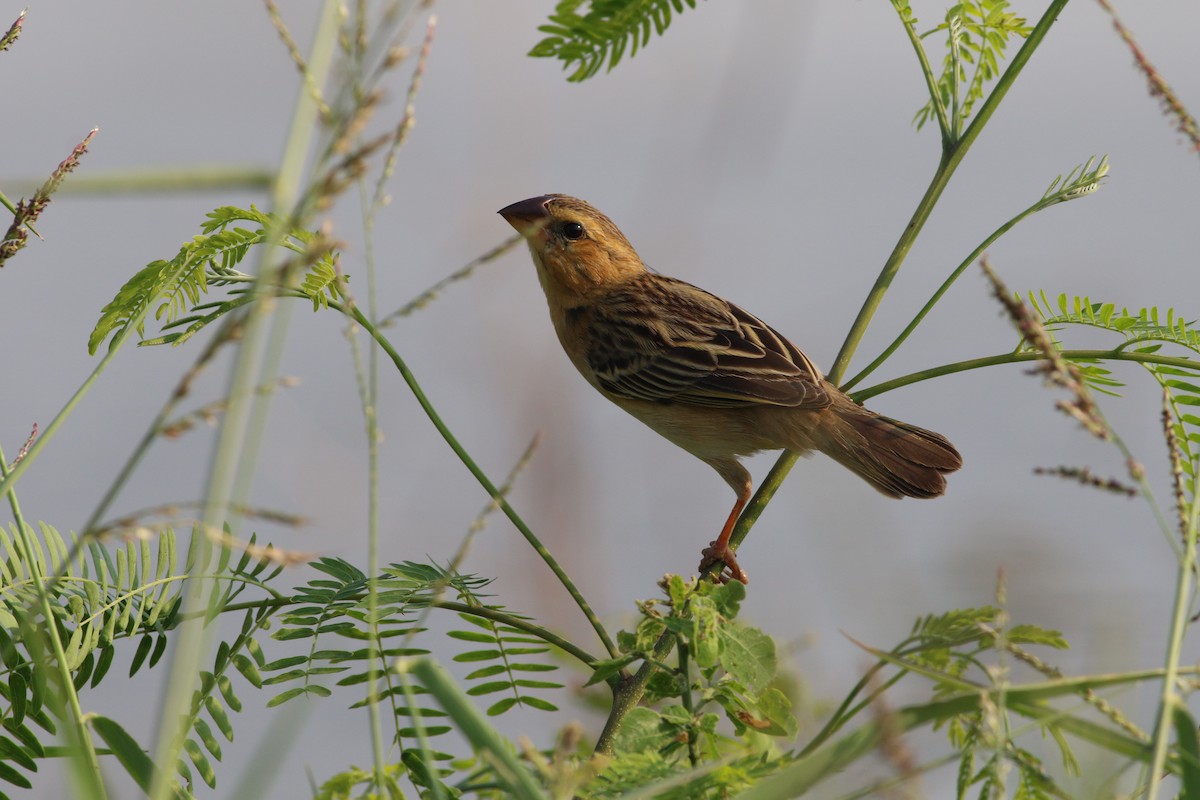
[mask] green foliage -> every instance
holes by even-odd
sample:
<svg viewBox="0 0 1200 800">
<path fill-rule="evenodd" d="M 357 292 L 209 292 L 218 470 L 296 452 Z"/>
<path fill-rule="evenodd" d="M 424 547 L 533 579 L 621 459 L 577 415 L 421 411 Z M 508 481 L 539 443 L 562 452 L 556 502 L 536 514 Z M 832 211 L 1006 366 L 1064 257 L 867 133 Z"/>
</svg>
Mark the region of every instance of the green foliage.
<svg viewBox="0 0 1200 800">
<path fill-rule="evenodd" d="M 1066 796 L 1027 741 L 1034 732 L 1053 742 L 1068 776 L 1079 770 L 1068 737 L 1081 739 L 1154 772 L 1179 774 L 1185 797 L 1200 794 L 1200 757 L 1194 720 L 1178 693 L 1186 668 L 1068 680 L 1032 650 L 1068 646 L 1058 631 L 1009 623 L 1007 612 L 990 606 L 922 617 L 893 650 L 871 652 L 879 661 L 797 751 L 799 699 L 781 666 L 775 638 L 737 619 L 745 587 L 669 577 L 613 648 L 602 625 L 594 625 L 607 650 L 602 660 L 481 595 L 490 579 L 411 561 L 391 565 L 374 578 L 342 559 L 322 558 L 310 564 L 318 575 L 292 591 L 273 587 L 282 572 L 250 541 L 236 561 L 230 531 L 194 535 L 181 565 L 173 532 L 142 531 L 115 545 L 88 539 L 78 554 L 50 527 L 20 526 L 0 535 L 0 781 L 26 788 L 63 719 L 91 732 L 144 792 L 171 766 L 184 780 L 170 792 L 188 798 L 199 780 L 212 789 L 247 685 L 271 708 L 301 697 L 349 695 L 348 706 L 387 715 L 394 731 L 372 770 L 347 769 L 325 782 L 317 797 L 400 796 L 406 780 L 423 797 L 663 797 L 794 796 L 876 752 L 891 758 L 906 732 L 921 727 L 944 729 L 958 767 L 958 796 L 1041 798 Z M 222 205 L 171 260 L 154 261 L 131 278 L 104 309 L 88 343 L 91 352 L 134 331 L 144 337 L 144 319 L 152 313 L 162 331 L 141 344 L 181 343 L 219 319 L 232 323 L 257 299 L 286 296 L 352 314 L 332 242 L 288 217 Z M 112 679 L 111 665 L 123 639 L 135 641 L 130 676 L 159 663 L 168 643 L 231 613 L 242 621 L 236 635 L 216 644 L 211 665 L 187 663 L 180 674 L 195 680 L 189 701 L 170 706 L 181 746 L 175 765 L 155 765 L 133 735 L 111 718 L 75 711 L 68 699 Z M 934 115 L 957 156 L 971 143 L 961 130 L 994 79 L 1011 37 L 1031 33 L 1002 0 L 956 4 L 932 33 L 947 31 L 948 50 L 940 79 L 929 69 L 907 1 L 892 0 L 916 47 L 931 88 L 931 101 L 917 116 L 918 127 Z M 1185 359 L 1168 364 L 1146 360 L 1168 345 L 1200 352 L 1200 334 L 1171 311 L 1117 312 L 1113 305 L 1059 297 L 1056 311 L 1042 294 L 1029 299 L 1047 327 L 1087 324 L 1125 337 L 1114 353 L 1137 355 L 1166 391 L 1193 496 L 1200 437 L 1200 370 Z M 559 59 L 577 82 L 634 55 L 695 0 L 563 0 L 531 55 Z M 500 735 L 490 720 L 519 707 L 556 714 L 570 697 L 562 683 L 542 679 L 559 668 L 551 654 L 573 656 L 591 673 L 586 685 L 612 688 L 612 710 L 596 756 L 580 734 L 565 735 L 554 752 L 539 752 Z M 1165 755 L 1167 730 L 1177 739 L 1169 757 L 1152 763 L 1146 736 L 1094 692 L 1160 678 L 1166 685 L 1158 744 Z M 1025 214 L 1093 192 L 1107 173 L 1107 161 L 1091 159 L 1055 182 Z M 385 338 L 378 337 L 441 433 L 552 566 L 542 547 L 448 433 Z M 309 190 L 314 207 L 329 200 L 363 164 L 350 156 Z M 888 708 L 886 692 L 902 679 L 922 681 L 928 695 L 899 710 Z M 254 274 L 239 268 L 253 250 L 280 245 L 285 261 Z M 1077 363 L 1090 386 L 1108 393 L 1120 385 L 1098 361 Z M 428 655 L 444 639 L 464 676 L 457 681 Z M 458 615 L 450 631 L 434 639 L 425 622 L 441 609 Z M 363 116 L 329 122 L 331 153 L 345 154 L 337 130 Z M 433 749 L 433 741 L 469 744 L 469 759 Z M 363 405 L 373 436 L 373 396 L 364 388 Z M 1034 683 L 1017 682 L 1013 672 L 1034 669 Z M 364 154 L 388 141 L 379 138 L 351 152 Z M 183 597 L 199 598 L 194 611 L 181 612 Z M 248 588 L 262 595 L 234 604 Z M 895 252 L 903 256 L 913 239 L 902 239 Z"/>
<path fill-rule="evenodd" d="M 261 666 L 265 673 L 275 673 L 263 680 L 265 685 L 293 684 L 268 702 L 271 707 L 303 695 L 325 697 L 332 692 L 322 681 L 325 676 L 340 675 L 337 686 L 362 686 L 370 681 L 372 656 L 376 677 L 385 684 L 376 688 L 374 696 L 361 698 L 350 706 L 357 709 L 372 701 L 387 704 L 396 720 L 395 741 L 437 736 L 452 730 L 445 724 L 426 724 L 426 720 L 444 718 L 444 712 L 428 706 L 413 707 L 407 702 L 410 696 L 428 694 L 424 687 L 404 685 L 390 668 L 394 660 L 429 654 L 427 649 L 411 646 L 412 639 L 425 630 L 413 614 L 426 609 L 444 592 L 453 592 L 458 601 L 484 612 L 502 612 L 501 606 L 484 604 L 478 592 L 490 581 L 412 562 L 390 565 L 378 581 L 376 623 L 380 634 L 373 650 L 362 645 L 370 640 L 370 621 L 365 574 L 341 559 L 320 558 L 311 565 L 326 576 L 312 580 L 292 597 L 295 606 L 284 615 L 273 639 L 308 643 L 307 653 L 281 658 Z M 458 653 L 452 660 L 476 667 L 466 676 L 468 696 L 506 695 L 491 703 L 486 712 L 494 717 L 518 705 L 545 711 L 557 711 L 557 706 L 531 692 L 561 689 L 563 684 L 526 676 L 554 671 L 558 666 L 532 658 L 550 652 L 543 639 L 511 626 L 469 612 L 458 615 L 472 627 L 448 631 L 448 638 L 481 646 Z M 328 644 L 317 646 L 330 637 L 355 643 L 353 650 Z M 506 619 L 525 619 L 505 611 Z M 440 760 L 450 760 L 448 754 L 434 754 Z"/>
<path fill-rule="evenodd" d="M 6 557 L 0 563 L 0 690 L 11 713 L 2 724 L 21 742 L 8 749 L 0 744 L 0 779 L 24 786 L 24 778 L 15 768 L 37 769 L 32 760 L 45 757 L 45 748 L 25 722 L 33 722 L 50 736 L 56 729 L 45 712 L 47 692 L 55 692 L 46 669 L 38 666 L 52 658 L 49 636 L 54 635 L 63 643 L 66 664 L 76 692 L 97 687 L 107 676 L 120 640 L 135 639 L 137 643 L 129 675 L 157 664 L 165 651 L 169 632 L 178 625 L 181 597 L 190 570 L 202 570 L 212 575 L 211 588 L 217 608 L 224 608 L 251 585 L 261 586 L 279 574 L 279 568 L 269 571 L 269 562 L 251 558 L 248 548 L 231 567 L 232 552 L 227 546 L 214 551 L 204 536 L 194 534 L 181 561 L 175 533 L 169 528 L 158 533 L 155 547 L 148 535 L 132 537 L 112 550 L 92 540 L 84 546 L 74 539 L 70 546 L 52 526 L 41 524 L 38 537 L 31 528 L 23 536 L 0 529 L 0 545 Z M 221 752 L 208 721 L 230 742 L 234 731 L 218 693 L 234 711 L 242 708 L 224 671 L 230 657 L 242 649 L 255 647 L 251 625 L 233 646 L 222 644 L 213 672 L 203 672 L 189 723 L 189 757 L 211 787 L 216 779 L 204 751 L 220 760 Z M 93 725 L 139 782 L 150 774 L 133 752 L 132 740 L 116 722 L 95 720 Z M 39 584 L 49 592 L 53 631 L 48 631 L 37 613 Z M 247 621 L 261 622 L 266 615 L 247 615 Z"/>
<path fill-rule="evenodd" d="M 922 39 L 942 31 L 947 31 L 947 52 L 936 85 L 942 107 L 955 110 L 956 136 L 963 121 L 969 118 L 976 103 L 985 96 L 985 87 L 999 76 L 1001 62 L 1012 35 L 1025 39 L 1032 30 L 1025 19 L 1010 12 L 1008 0 L 981 0 L 956 4 L 948 10 L 943 23 L 921 35 Z M 937 114 L 932 99 L 916 113 L 914 120 L 919 129 Z M 906 23 L 915 27 L 917 22 L 907 2 L 892 1 Z"/>
<path fill-rule="evenodd" d="M 329 306 L 329 302 L 343 299 L 341 284 L 346 278 L 337 274 L 334 253 L 318 234 L 296 227 L 281 233 L 286 221 L 253 207 L 246 209 L 224 205 L 208 213 L 200 234 L 182 245 L 174 259 L 152 261 L 125 284 L 105 307 L 89 338 L 89 352 L 94 354 L 103 342 L 120 336 L 132 324 L 144 338 L 144 320 L 151 310 L 164 331 L 172 332 L 140 342 L 144 345 L 181 344 L 214 321 L 255 300 L 255 277 L 236 269 L 254 247 L 274 242 L 295 253 L 306 270 L 298 287 L 275 286 L 272 291 L 297 294 L 312 301 L 314 310 Z M 233 287 L 227 298 L 213 302 L 202 302 L 212 286 Z M 253 229 L 229 226 L 246 221 L 259 226 Z"/>
<path fill-rule="evenodd" d="M 575 69 L 568 77 L 568 81 L 579 82 L 595 76 L 606 63 L 608 71 L 614 69 L 627 51 L 632 59 L 650 40 L 652 32 L 661 36 L 670 24 L 673 14 L 682 14 L 685 7 L 694 8 L 697 0 L 588 0 L 586 13 L 581 14 L 579 10 L 586 0 L 560 0 L 547 23 L 539 26 L 539 30 L 550 35 L 539 42 L 530 52 L 529 56 L 556 58 L 563 62 L 563 69 Z"/>
<path fill-rule="evenodd" d="M 1131 312 L 1125 308 L 1118 310 L 1115 304 L 1092 302 L 1090 298 L 1061 294 L 1052 302 L 1044 292 L 1029 292 L 1025 299 L 1051 333 L 1069 325 L 1079 325 L 1103 329 L 1120 335 L 1124 340 L 1116 350 L 1150 355 L 1159 353 L 1165 345 L 1200 354 L 1200 332 L 1194 321 L 1190 322 L 1179 316 L 1172 307 L 1162 311 L 1154 306 Z M 1167 395 L 1175 436 L 1182 454 L 1181 467 L 1186 475 L 1187 490 L 1194 496 L 1196 475 L 1200 462 L 1200 360 L 1194 365 L 1170 365 L 1141 360 L 1141 365 L 1158 381 Z M 1084 378 L 1093 388 L 1111 393 L 1112 387 L 1120 386 L 1107 369 L 1094 362 L 1076 362 Z"/>
<path fill-rule="evenodd" d="M 749 786 L 755 777 L 778 767 L 780 755 L 775 741 L 793 739 L 799 730 L 790 699 L 778 685 L 775 641 L 756 628 L 735 621 L 745 590 L 737 581 L 722 585 L 670 576 L 665 582 L 666 598 L 639 604 L 643 615 L 635 629 L 618 634 L 620 649 L 635 658 L 647 658 L 661 636 L 668 633 L 676 642 L 676 660 L 651 681 L 645 697 L 649 704 L 631 710 L 614 742 L 615 761 L 597 777 L 594 791 L 583 796 L 610 797 L 630 788 L 631 775 L 640 774 L 643 787 L 649 779 L 680 779 L 695 768 L 696 760 L 735 759 L 730 763 L 679 783 L 668 796 L 717 796 Z"/>
</svg>

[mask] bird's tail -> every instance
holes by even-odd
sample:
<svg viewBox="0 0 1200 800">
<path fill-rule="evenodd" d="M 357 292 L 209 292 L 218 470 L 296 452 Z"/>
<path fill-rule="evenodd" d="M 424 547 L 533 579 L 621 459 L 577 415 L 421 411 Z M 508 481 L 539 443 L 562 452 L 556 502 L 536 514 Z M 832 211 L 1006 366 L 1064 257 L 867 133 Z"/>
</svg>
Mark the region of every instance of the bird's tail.
<svg viewBox="0 0 1200 800">
<path fill-rule="evenodd" d="M 816 444 L 818 449 L 857 474 L 885 495 L 896 497 L 930 498 L 942 495 L 947 487 L 944 475 L 962 467 L 962 458 L 953 445 L 940 434 L 876 414 L 856 404 L 847 397 L 841 395 L 826 411 L 834 423 L 820 426 Z"/>
</svg>

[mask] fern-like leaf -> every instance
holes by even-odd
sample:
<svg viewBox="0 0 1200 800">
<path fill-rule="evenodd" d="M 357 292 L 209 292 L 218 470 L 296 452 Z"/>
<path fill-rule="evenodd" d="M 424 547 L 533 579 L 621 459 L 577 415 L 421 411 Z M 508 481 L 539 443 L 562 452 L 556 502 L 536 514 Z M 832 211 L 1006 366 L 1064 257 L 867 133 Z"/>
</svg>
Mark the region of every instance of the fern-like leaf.
<svg viewBox="0 0 1200 800">
<path fill-rule="evenodd" d="M 1029 292 L 1026 299 L 1048 329 L 1060 328 L 1065 325 L 1081 325 L 1103 329 L 1120 335 L 1125 341 L 1119 348 L 1154 354 L 1165 345 L 1180 347 L 1200 355 L 1200 330 L 1194 321 L 1187 321 L 1170 308 L 1162 311 L 1156 307 L 1143 308 L 1134 313 L 1124 308 L 1118 310 L 1114 304 L 1092 302 L 1090 298 L 1061 294 L 1052 302 L 1044 292 Z M 1194 495 L 1197 472 L 1200 467 L 1200 415 L 1192 411 L 1200 408 L 1200 359 L 1193 359 L 1196 366 L 1175 366 L 1141 362 L 1168 394 L 1176 437 L 1183 457 L 1181 466 L 1185 473 L 1188 492 Z M 1082 363 L 1080 368 L 1086 380 L 1102 391 L 1116 384 L 1096 364 Z"/>
<path fill-rule="evenodd" d="M 673 14 L 681 14 L 685 8 L 695 8 L 696 0 L 589 0 L 585 14 L 580 12 L 585 0 L 560 0 L 547 23 L 539 26 L 539 30 L 550 35 L 542 40 L 529 52 L 529 56 L 556 58 L 563 62 L 563 69 L 574 69 L 567 79 L 578 83 L 595 75 L 606 65 L 611 72 L 627 52 L 631 58 L 650 41 L 652 33 L 661 36 L 671 23 Z"/>
<path fill-rule="evenodd" d="M 331 300 L 340 300 L 344 297 L 339 283 L 339 279 L 331 257 L 326 256 L 312 266 L 306 274 L 299 289 L 312 300 L 314 311 L 326 308 Z"/>
<path fill-rule="evenodd" d="M 106 339 L 114 340 L 134 324 L 143 345 L 181 344 L 216 320 L 254 300 L 253 277 L 236 269 L 253 248 L 274 238 L 269 234 L 283 220 L 254 208 L 223 206 L 209 212 L 201 226 L 201 233 L 183 245 L 171 261 L 154 261 L 137 273 L 102 310 L 100 319 L 89 337 L 89 352 L 93 354 Z M 305 264 L 313 260 L 298 290 L 313 301 L 314 309 L 327 307 L 330 301 L 344 299 L 339 285 L 347 276 L 337 276 L 330 245 L 309 230 L 288 230 L 279 245 L 299 255 Z M 152 312 L 166 334 L 145 340 L 144 319 Z M 233 287 L 225 300 L 202 302 L 213 287 Z M 235 226 L 244 221 L 258 226 L 254 230 Z"/>
<path fill-rule="evenodd" d="M 1007 0 L 969 0 L 950 7 L 944 23 L 923 34 L 922 39 L 942 31 L 947 31 L 947 53 L 944 59 L 943 71 L 937 82 L 938 91 L 944 108 L 957 107 L 959 122 L 968 119 L 976 103 L 983 98 L 986 85 L 999 76 L 1004 53 L 1012 36 L 1026 38 L 1032 30 L 1025 19 L 1010 12 Z M 914 121 L 918 129 L 936 115 L 932 99 L 917 112 Z M 907 3 L 893 3 L 897 10 L 911 18 Z"/>
</svg>

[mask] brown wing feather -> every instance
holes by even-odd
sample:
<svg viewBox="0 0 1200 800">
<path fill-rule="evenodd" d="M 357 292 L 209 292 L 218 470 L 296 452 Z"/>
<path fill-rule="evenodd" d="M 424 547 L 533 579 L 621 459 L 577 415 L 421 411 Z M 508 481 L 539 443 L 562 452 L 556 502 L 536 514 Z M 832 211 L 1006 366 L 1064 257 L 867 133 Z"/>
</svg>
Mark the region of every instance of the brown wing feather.
<svg viewBox="0 0 1200 800">
<path fill-rule="evenodd" d="M 822 409 L 831 403 L 818 368 L 797 348 L 755 316 L 688 283 L 648 273 L 606 294 L 594 307 L 591 322 L 591 346 L 586 357 L 601 387 L 614 394 L 633 399 L 676 402 L 713 407 L 741 407 L 759 404 Z"/>
</svg>

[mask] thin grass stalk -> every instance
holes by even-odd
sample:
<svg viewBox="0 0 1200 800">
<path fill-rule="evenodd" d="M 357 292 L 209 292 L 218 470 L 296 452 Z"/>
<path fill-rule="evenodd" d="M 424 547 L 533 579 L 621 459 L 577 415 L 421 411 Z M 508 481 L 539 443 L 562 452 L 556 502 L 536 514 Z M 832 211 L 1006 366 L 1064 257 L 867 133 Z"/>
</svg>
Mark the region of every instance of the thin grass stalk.
<svg viewBox="0 0 1200 800">
<path fill-rule="evenodd" d="M 1179 561 L 1171 626 L 1165 658 L 1165 668 L 1153 739 L 1154 753 L 1150 768 L 1147 800 L 1156 800 L 1161 789 L 1166 766 L 1174 711 L 1185 703 L 1177 690 L 1183 643 L 1189 623 L 1191 600 L 1196 588 L 1193 580 L 1197 566 L 1197 524 L 1200 513 L 1200 504 L 1193 496 L 1190 517 L 1183 533 L 1184 545 L 1183 557 Z M 1170 412 L 1164 414 L 1164 427 L 1172 425 Z"/>
<path fill-rule="evenodd" d="M 269 316 L 274 304 L 271 300 L 251 304 L 229 391 L 230 406 L 222 421 L 221 430 L 208 481 L 202 518 L 205 528 L 218 528 L 238 491 L 237 476 L 250 469 L 253 453 L 244 453 L 251 419 L 254 415 L 255 397 L 252 388 L 262 382 L 260 370 L 269 341 Z M 175 639 L 176 648 L 162 711 L 155 760 L 160 766 L 150 794 L 151 800 L 166 800 L 172 791 L 173 772 L 188 731 L 177 729 L 178 721 L 187 710 L 200 661 L 208 640 L 202 619 L 182 625 Z M 307 90 L 301 89 L 298 97 L 284 154 L 271 198 L 273 209 L 293 209 L 302 198 L 302 178 L 314 134 L 315 102 Z M 323 83 L 329 71 L 336 42 L 340 5 L 337 0 L 326 0 L 320 11 L 309 67 L 314 77 Z M 183 611 L 195 611 L 207 606 L 201 581 L 189 581 L 183 600 Z M 268 230 L 268 240 L 262 250 L 261 275 L 287 232 L 286 223 Z M 205 538 L 200 547 L 212 547 Z"/>
</svg>

